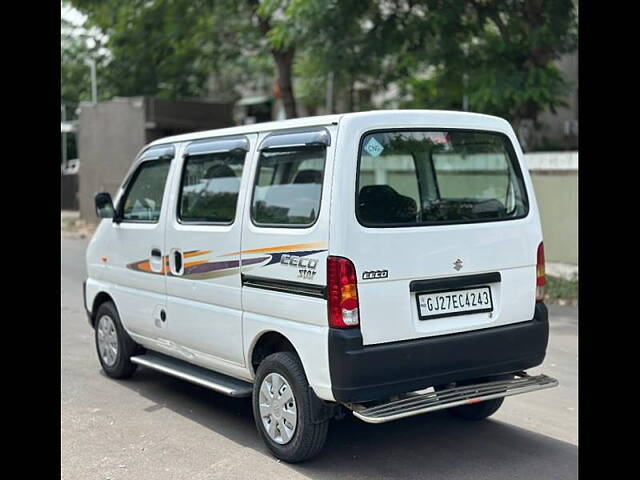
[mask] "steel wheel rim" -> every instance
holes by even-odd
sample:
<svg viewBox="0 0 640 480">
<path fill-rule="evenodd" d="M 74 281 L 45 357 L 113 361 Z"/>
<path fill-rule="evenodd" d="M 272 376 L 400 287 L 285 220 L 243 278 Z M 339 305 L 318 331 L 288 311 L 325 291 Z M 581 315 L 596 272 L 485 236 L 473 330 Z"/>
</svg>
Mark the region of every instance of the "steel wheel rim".
<svg viewBox="0 0 640 480">
<path fill-rule="evenodd" d="M 110 367 L 114 365 L 116 362 L 118 354 L 118 339 L 114 321 L 108 315 L 104 315 L 99 320 L 97 327 L 97 339 L 99 354 L 104 364 Z"/>
<path fill-rule="evenodd" d="M 262 381 L 259 392 L 259 405 L 260 417 L 267 435 L 275 442 L 283 445 L 291 441 L 296 431 L 297 419 L 297 411 L 295 398 L 292 390 L 286 379 L 278 373 L 270 373 Z"/>
</svg>

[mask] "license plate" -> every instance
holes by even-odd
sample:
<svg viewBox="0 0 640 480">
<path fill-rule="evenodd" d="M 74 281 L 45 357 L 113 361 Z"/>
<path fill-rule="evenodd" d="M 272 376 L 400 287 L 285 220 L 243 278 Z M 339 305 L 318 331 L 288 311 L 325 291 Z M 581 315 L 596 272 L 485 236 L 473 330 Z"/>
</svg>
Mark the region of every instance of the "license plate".
<svg viewBox="0 0 640 480">
<path fill-rule="evenodd" d="M 493 311 L 493 305 L 490 287 L 486 286 L 424 293 L 416 294 L 419 318 L 424 320 L 452 316 Z"/>
</svg>

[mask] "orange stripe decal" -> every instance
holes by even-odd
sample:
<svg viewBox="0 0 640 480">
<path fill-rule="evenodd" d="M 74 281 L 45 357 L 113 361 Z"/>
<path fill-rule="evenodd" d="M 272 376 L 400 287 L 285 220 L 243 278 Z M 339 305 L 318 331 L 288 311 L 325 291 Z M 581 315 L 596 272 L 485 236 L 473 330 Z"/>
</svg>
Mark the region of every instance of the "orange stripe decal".
<svg viewBox="0 0 640 480">
<path fill-rule="evenodd" d="M 295 244 L 280 246 L 268 247 L 238 251 L 226 254 L 221 256 L 223 257 L 237 255 L 239 254 L 277 252 L 281 251 L 296 250 L 325 247 L 327 243 L 321 242 L 311 243 Z"/>
<path fill-rule="evenodd" d="M 184 253 L 183 256 L 184 258 L 188 258 L 196 256 L 204 255 L 213 252 L 210 250 L 196 250 L 198 251 L 188 252 Z"/>
<path fill-rule="evenodd" d="M 136 265 L 137 269 L 148 273 L 156 273 L 151 270 L 151 269 L 149 261 L 143 261 Z"/>
</svg>

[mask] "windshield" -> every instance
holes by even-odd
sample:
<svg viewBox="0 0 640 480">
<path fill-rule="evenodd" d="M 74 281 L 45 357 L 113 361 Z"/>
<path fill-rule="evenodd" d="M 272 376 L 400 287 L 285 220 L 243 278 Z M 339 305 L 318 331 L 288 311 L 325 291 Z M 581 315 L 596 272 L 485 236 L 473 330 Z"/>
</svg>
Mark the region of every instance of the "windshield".
<svg viewBox="0 0 640 480">
<path fill-rule="evenodd" d="M 368 134 L 363 137 L 360 150 L 356 211 L 360 223 L 366 226 L 406 226 L 463 223 L 504 220 L 523 217 L 529 212 L 523 179 L 508 138 L 502 134 L 471 131 L 422 131 L 391 131 Z"/>
</svg>

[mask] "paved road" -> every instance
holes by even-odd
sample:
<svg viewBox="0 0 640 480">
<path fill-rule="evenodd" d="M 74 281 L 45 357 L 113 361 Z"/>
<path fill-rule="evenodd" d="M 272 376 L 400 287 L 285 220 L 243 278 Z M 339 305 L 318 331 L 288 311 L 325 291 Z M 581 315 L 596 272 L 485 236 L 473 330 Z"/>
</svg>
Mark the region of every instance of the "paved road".
<svg viewBox="0 0 640 480">
<path fill-rule="evenodd" d="M 61 243 L 62 264 L 61 361 L 61 454 L 63 479 L 193 479 L 374 479 L 419 478 L 442 479 L 577 479 L 577 310 L 570 307 L 552 307 L 550 344 L 543 371 L 561 380 L 561 385 L 554 389 L 508 398 L 499 412 L 486 422 L 468 423 L 438 412 L 376 426 L 363 423 L 352 417 L 332 423 L 325 449 L 316 460 L 293 466 L 278 461 L 269 455 L 258 437 L 252 418 L 250 400 L 233 399 L 141 367 L 129 381 L 114 381 L 102 374 L 93 347 L 92 331 L 87 325 L 81 299 L 81 283 L 85 276 L 84 255 L 86 240 L 63 239 Z"/>
</svg>

